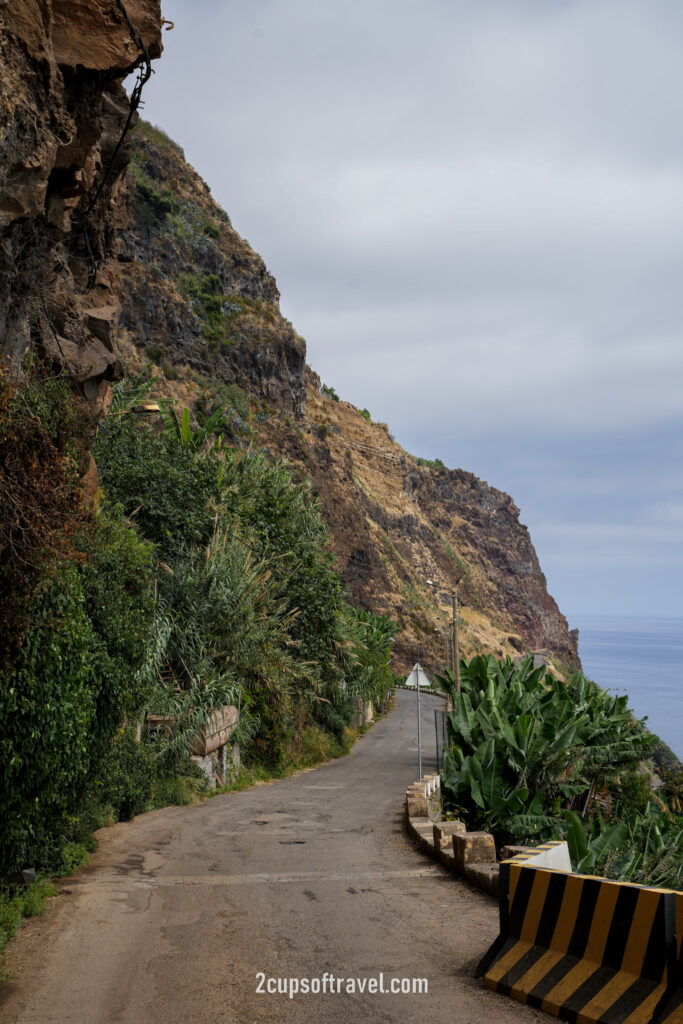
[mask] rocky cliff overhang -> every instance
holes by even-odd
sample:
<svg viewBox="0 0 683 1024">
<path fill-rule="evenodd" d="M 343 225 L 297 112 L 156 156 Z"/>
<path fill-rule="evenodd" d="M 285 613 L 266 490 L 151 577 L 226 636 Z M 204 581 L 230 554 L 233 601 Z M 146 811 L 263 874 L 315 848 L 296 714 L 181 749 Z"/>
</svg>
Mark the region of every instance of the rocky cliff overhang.
<svg viewBox="0 0 683 1024">
<path fill-rule="evenodd" d="M 122 80 L 143 62 L 160 56 L 162 18 L 158 0 L 73 0 L 0 0 L 0 333 L 2 358 L 15 374 L 20 374 L 22 359 L 31 344 L 70 373 L 97 416 L 106 408 L 108 389 L 106 382 L 122 375 L 114 344 L 120 305 L 116 263 L 117 201 L 128 160 L 127 147 L 118 145 L 130 108 Z"/>
</svg>

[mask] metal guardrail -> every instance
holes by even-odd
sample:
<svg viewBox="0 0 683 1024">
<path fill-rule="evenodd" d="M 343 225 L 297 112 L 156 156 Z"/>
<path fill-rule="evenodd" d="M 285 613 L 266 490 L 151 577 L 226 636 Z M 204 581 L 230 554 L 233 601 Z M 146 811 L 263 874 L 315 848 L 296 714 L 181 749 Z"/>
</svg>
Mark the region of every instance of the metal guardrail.
<svg viewBox="0 0 683 1024">
<path fill-rule="evenodd" d="M 443 767 L 443 753 L 447 743 L 447 728 L 446 724 L 447 718 L 447 711 L 440 709 L 434 709 L 436 741 L 436 769 L 439 773 Z"/>
</svg>

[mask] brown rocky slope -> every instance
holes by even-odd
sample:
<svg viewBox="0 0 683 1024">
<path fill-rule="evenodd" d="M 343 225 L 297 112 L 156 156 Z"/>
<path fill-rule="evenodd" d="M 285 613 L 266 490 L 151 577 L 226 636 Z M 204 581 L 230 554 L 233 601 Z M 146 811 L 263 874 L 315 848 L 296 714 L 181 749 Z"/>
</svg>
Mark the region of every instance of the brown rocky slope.
<svg viewBox="0 0 683 1024">
<path fill-rule="evenodd" d="M 288 458 L 298 474 L 307 476 L 321 501 L 339 568 L 353 601 L 371 610 L 390 612 L 402 626 L 396 646 L 396 669 L 406 670 L 421 649 L 423 662 L 432 669 L 441 664 L 453 588 L 463 602 L 461 640 L 464 653 L 546 649 L 560 665 L 578 664 L 576 638 L 548 591 L 529 534 L 512 499 L 469 473 L 414 457 L 394 442 L 385 425 L 373 423 L 349 403 L 339 401 L 305 365 L 305 344 L 280 313 L 278 288 L 261 259 L 235 231 L 177 145 L 159 130 L 141 123 L 135 133 L 129 220 L 121 234 L 123 300 L 119 345 L 131 375 L 154 363 L 158 393 L 177 398 L 201 416 L 222 405 L 226 409 L 225 428 L 237 444 L 250 444 Z"/>
</svg>

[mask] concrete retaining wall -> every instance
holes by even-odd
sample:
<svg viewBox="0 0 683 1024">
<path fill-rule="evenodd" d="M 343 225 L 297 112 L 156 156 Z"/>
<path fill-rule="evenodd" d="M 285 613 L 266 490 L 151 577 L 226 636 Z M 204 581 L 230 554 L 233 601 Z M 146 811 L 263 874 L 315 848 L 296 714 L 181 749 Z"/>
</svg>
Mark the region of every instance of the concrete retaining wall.
<svg viewBox="0 0 683 1024">
<path fill-rule="evenodd" d="M 500 868 L 492 835 L 485 832 L 468 832 L 463 821 L 441 821 L 440 776 L 426 775 L 410 786 L 406 793 L 406 804 L 408 831 L 422 850 L 441 862 L 447 868 L 477 888 L 498 897 Z M 533 867 L 551 868 L 571 872 L 571 865 L 566 842 L 549 842 L 536 847 L 507 847 L 502 850 L 503 859 Z"/>
</svg>

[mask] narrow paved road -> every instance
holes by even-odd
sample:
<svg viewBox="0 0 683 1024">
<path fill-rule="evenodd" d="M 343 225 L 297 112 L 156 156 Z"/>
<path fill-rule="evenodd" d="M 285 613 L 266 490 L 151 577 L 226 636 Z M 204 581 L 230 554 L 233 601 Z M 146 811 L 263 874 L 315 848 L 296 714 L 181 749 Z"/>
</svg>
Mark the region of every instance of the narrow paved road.
<svg viewBox="0 0 683 1024">
<path fill-rule="evenodd" d="M 348 757 L 283 781 L 212 799 L 197 807 L 165 809 L 101 832 L 100 847 L 90 866 L 64 884 L 69 894 L 50 902 L 48 914 L 24 927 L 13 949 L 11 966 L 18 976 L 0 989 L 0 1020 L 19 1024 L 252 1024 L 256 1022 L 345 1022 L 438 1022 L 482 1024 L 549 1020 L 543 1015 L 480 988 L 471 975 L 474 966 L 497 933 L 496 902 L 469 889 L 415 849 L 403 830 L 403 793 L 417 773 L 415 696 L 400 690 L 395 710 L 359 741 Z M 380 978 L 427 978 L 429 991 L 422 995 L 339 993 L 296 995 L 257 993 L 258 971 L 270 978 Z M 423 699 L 423 736 L 427 744 L 426 770 L 434 765 L 433 697 Z"/>
</svg>

